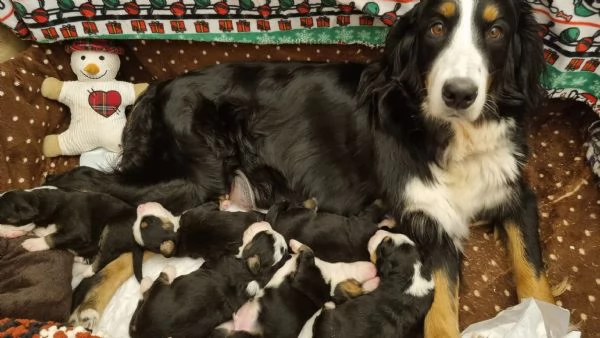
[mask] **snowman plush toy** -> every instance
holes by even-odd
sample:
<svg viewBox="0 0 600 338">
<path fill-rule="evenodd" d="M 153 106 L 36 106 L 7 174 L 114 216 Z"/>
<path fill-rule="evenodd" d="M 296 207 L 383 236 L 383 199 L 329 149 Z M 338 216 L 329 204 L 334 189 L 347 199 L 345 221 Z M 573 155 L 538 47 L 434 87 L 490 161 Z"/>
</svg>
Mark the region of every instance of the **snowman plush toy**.
<svg viewBox="0 0 600 338">
<path fill-rule="evenodd" d="M 46 135 L 43 144 L 43 152 L 46 157 L 54 157 L 62 155 L 80 155 L 80 165 L 92 167 L 104 171 L 110 171 L 117 167 L 120 156 L 122 133 L 126 123 L 125 107 L 133 104 L 138 96 L 147 88 L 148 84 L 144 83 L 136 84 L 114 80 L 120 68 L 120 57 L 124 49 L 112 45 L 104 40 L 95 40 L 87 41 L 81 40 L 67 46 L 67 52 L 71 53 L 71 68 L 77 77 L 77 81 L 63 81 L 50 77 L 42 82 L 41 92 L 44 97 L 58 101 L 69 107 L 71 115 L 71 121 L 67 130 L 60 134 Z"/>
</svg>

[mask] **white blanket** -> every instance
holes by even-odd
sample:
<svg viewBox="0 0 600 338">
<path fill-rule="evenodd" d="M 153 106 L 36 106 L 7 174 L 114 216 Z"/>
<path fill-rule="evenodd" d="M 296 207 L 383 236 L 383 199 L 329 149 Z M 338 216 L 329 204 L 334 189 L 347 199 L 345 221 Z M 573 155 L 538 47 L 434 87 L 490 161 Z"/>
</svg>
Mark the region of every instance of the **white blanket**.
<svg viewBox="0 0 600 338">
<path fill-rule="evenodd" d="M 109 303 L 100 321 L 99 326 L 95 333 L 99 332 L 103 333 L 103 337 L 118 338 L 129 338 L 128 330 L 131 318 L 140 298 L 140 289 L 139 284 L 133 275 L 119 288 Z M 156 279 L 161 271 L 167 264 L 175 266 L 177 272 L 177 276 L 188 274 L 200 268 L 205 261 L 201 258 L 197 259 L 187 258 L 168 258 L 158 255 L 154 255 L 143 264 L 143 276 Z M 78 275 L 80 267 L 76 264 L 74 265 L 73 288 L 77 285 L 82 278 Z"/>
</svg>

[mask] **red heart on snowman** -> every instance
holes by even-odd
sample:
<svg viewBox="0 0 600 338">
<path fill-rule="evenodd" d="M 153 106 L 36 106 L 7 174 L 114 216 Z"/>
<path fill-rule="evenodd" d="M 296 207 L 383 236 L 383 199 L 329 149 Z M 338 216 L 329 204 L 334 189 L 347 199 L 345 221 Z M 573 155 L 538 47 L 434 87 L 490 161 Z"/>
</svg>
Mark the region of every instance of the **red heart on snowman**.
<svg viewBox="0 0 600 338">
<path fill-rule="evenodd" d="M 121 96 L 119 92 L 112 90 L 108 91 L 91 91 L 88 98 L 88 102 L 92 109 L 99 114 L 105 117 L 109 117 L 117 111 L 122 102 Z"/>
</svg>

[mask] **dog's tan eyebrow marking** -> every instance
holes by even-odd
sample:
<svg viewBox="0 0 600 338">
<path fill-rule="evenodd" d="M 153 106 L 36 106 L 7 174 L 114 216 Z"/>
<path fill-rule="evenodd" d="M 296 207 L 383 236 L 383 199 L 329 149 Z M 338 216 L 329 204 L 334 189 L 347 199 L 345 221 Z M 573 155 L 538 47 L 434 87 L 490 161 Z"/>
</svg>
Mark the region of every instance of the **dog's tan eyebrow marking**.
<svg viewBox="0 0 600 338">
<path fill-rule="evenodd" d="M 438 8 L 439 13 L 445 17 L 449 18 L 450 17 L 454 16 L 456 13 L 456 3 L 452 1 L 446 1 L 441 4 Z"/>
<path fill-rule="evenodd" d="M 499 14 L 499 10 L 497 6 L 493 4 L 488 4 L 484 9 L 482 14 L 483 18 L 486 22 L 492 22 L 496 20 L 498 18 Z"/>
</svg>

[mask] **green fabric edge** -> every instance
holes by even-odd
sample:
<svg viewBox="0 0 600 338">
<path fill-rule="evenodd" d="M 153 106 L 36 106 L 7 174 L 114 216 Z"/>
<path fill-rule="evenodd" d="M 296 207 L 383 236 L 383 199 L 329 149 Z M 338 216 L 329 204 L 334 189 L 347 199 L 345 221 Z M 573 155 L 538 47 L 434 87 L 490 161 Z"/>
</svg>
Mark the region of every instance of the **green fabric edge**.
<svg viewBox="0 0 600 338">
<path fill-rule="evenodd" d="M 600 75 L 593 72 L 578 71 L 570 72 L 568 71 L 562 72 L 552 65 L 546 63 L 546 72 L 541 80 L 542 85 L 547 89 L 552 89 L 561 88 L 565 89 L 570 88 L 589 93 L 597 97 L 600 96 Z"/>
<path fill-rule="evenodd" d="M 154 33 L 142 34 L 100 34 L 85 36 L 80 36 L 74 39 L 86 38 L 113 39 L 119 40 L 126 39 L 137 39 L 160 40 L 164 39 L 177 40 L 187 40 L 209 42 L 216 42 L 266 44 L 362 44 L 370 46 L 383 46 L 389 27 L 385 26 L 353 26 L 341 27 L 322 28 L 298 29 L 286 31 L 253 32 L 209 33 L 156 34 Z M 56 40 L 39 40 L 36 42 L 45 43 L 51 43 Z"/>
</svg>

